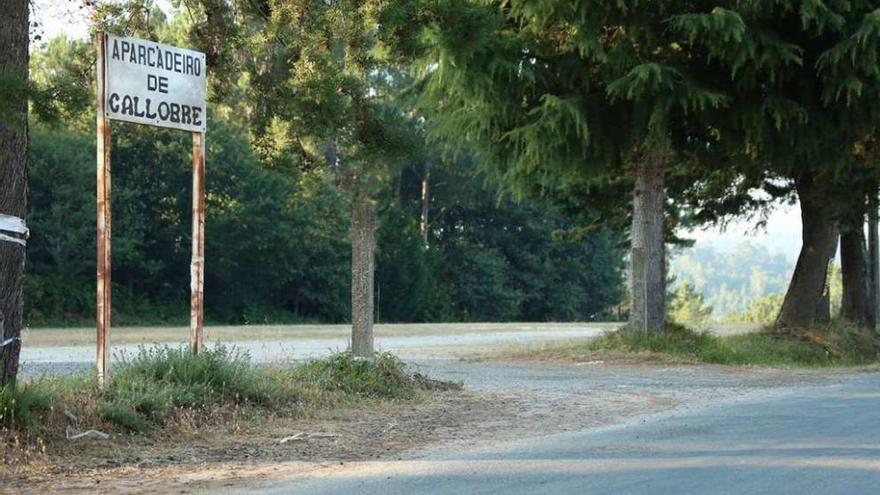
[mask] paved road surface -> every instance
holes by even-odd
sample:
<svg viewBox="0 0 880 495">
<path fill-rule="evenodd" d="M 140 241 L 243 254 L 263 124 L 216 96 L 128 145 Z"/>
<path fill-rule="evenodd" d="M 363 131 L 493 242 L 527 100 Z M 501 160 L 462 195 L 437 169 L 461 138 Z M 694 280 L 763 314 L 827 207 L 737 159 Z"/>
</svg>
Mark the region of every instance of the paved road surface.
<svg viewBox="0 0 880 495">
<path fill-rule="evenodd" d="M 529 324 L 515 323 L 511 324 L 460 324 L 384 325 L 377 327 L 376 346 L 378 350 L 392 352 L 407 360 L 442 359 L 477 353 L 481 350 L 506 345 L 549 341 L 562 342 L 596 337 L 615 325 L 606 323 L 592 324 Z M 322 357 L 349 347 L 350 327 L 338 325 L 303 325 L 299 326 L 255 327 L 234 327 L 206 328 L 207 335 L 219 334 L 220 338 L 209 338 L 208 345 L 220 342 L 246 352 L 258 363 L 271 363 Z M 85 331 L 90 336 L 94 331 L 90 329 L 71 329 L 67 330 L 50 330 L 53 339 L 44 339 L 40 330 L 33 330 L 26 340 L 21 355 L 23 376 L 38 376 L 44 373 L 61 374 L 94 368 L 95 344 L 61 345 L 67 341 L 81 342 Z M 156 340 L 131 341 L 137 334 L 137 329 L 125 329 L 124 342 L 119 344 L 111 338 L 112 361 L 118 361 L 123 356 L 137 354 L 139 346 L 166 345 L 184 345 L 180 342 L 167 342 L 168 329 L 148 329 L 143 332 Z M 185 336 L 187 329 L 179 329 L 176 336 Z M 240 338 L 256 334 L 259 338 Z"/>
<path fill-rule="evenodd" d="M 677 412 L 651 416 L 606 429 L 559 434 L 494 445 L 476 446 L 456 452 L 429 452 L 404 461 L 379 461 L 325 469 L 304 479 L 273 484 L 233 488 L 230 493 L 334 495 L 457 494 L 761 494 L 880 494 L 880 373 L 845 375 L 827 385 L 800 385 L 787 389 L 777 389 Z"/>
</svg>

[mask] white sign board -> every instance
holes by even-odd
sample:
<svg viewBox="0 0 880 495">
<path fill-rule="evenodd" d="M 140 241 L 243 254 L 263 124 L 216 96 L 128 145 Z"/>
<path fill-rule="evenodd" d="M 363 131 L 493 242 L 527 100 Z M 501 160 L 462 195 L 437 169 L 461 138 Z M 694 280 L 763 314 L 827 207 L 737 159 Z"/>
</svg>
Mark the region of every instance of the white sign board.
<svg viewBox="0 0 880 495">
<path fill-rule="evenodd" d="M 118 37 L 107 34 L 105 40 L 106 52 L 104 56 L 106 67 L 105 106 L 108 118 L 118 120 L 196 132 L 206 132 L 206 61 L 203 53 L 130 37 Z"/>
</svg>

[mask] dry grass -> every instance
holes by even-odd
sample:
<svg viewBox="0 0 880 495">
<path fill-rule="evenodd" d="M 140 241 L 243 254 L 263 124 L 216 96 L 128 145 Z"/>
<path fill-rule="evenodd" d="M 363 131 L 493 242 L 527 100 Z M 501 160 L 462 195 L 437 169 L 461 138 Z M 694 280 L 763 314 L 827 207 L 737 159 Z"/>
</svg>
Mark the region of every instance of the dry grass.
<svg viewBox="0 0 880 495">
<path fill-rule="evenodd" d="M 480 333 L 515 332 L 536 330 L 563 331 L 588 327 L 592 328 L 613 329 L 619 327 L 621 323 L 438 323 L 434 324 L 380 324 L 375 327 L 376 337 L 433 335 L 456 335 Z M 350 325 L 253 325 L 249 326 L 210 326 L 205 328 L 207 340 L 225 342 L 250 340 L 263 341 L 327 338 L 338 338 L 343 340 L 350 336 Z M 95 328 L 30 328 L 23 331 L 23 344 L 29 347 L 38 347 L 94 345 Z M 187 339 L 189 327 L 115 327 L 113 331 L 112 340 L 114 344 L 165 343 L 179 342 Z"/>
<path fill-rule="evenodd" d="M 166 449 L 184 439 L 219 433 L 233 437 L 243 430 L 272 421 L 309 418 L 335 410 L 356 407 L 383 407 L 388 404 L 415 403 L 433 389 L 458 390 L 461 385 L 430 380 L 420 375 L 408 373 L 400 360 L 390 354 L 379 354 L 372 360 L 355 359 L 350 353 L 340 353 L 325 359 L 287 367 L 257 367 L 245 355 L 217 345 L 194 357 L 184 348 L 144 349 L 140 354 L 118 367 L 112 382 L 102 390 L 92 376 L 47 377 L 0 390 L 0 471 L 18 472 L 52 468 L 60 460 L 69 461 L 83 445 L 89 445 L 90 459 L 105 462 L 154 446 Z M 92 429 L 110 433 L 110 441 L 67 440 L 68 434 Z"/>
<path fill-rule="evenodd" d="M 493 356 L 507 359 L 574 362 L 595 361 L 678 364 L 702 363 L 780 367 L 844 367 L 876 365 L 880 359 L 880 339 L 866 331 L 841 323 L 836 323 L 825 328 L 783 333 L 764 331 L 718 335 L 707 332 L 697 332 L 681 326 L 673 325 L 664 333 L 646 333 L 620 329 L 591 340 L 561 344 L 547 344 L 509 349 Z"/>
<path fill-rule="evenodd" d="M 196 492 L 213 493 L 217 486 L 197 489 L 182 480 L 192 476 L 216 480 L 246 476 L 247 470 L 273 467 L 298 460 L 315 467 L 323 462 L 344 462 L 393 454 L 429 443 L 480 418 L 505 413 L 494 404 L 486 404 L 484 399 L 467 392 L 433 392 L 421 394 L 416 400 L 393 400 L 371 401 L 307 411 L 295 417 L 279 414 L 242 418 L 210 426 L 184 423 L 155 435 L 117 435 L 110 441 L 57 442 L 44 454 L 36 453 L 26 465 L 0 467 L 0 485 L 14 493 L 94 493 L 99 488 L 109 493 L 171 493 Z M 324 437 L 281 444 L 280 439 L 299 432 L 322 433 Z"/>
</svg>

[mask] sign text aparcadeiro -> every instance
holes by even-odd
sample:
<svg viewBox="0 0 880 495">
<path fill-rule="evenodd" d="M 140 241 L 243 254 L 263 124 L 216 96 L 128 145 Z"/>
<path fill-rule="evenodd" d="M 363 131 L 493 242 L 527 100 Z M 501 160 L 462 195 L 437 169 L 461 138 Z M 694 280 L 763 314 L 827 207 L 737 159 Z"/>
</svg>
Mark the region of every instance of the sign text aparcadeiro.
<svg viewBox="0 0 880 495">
<path fill-rule="evenodd" d="M 194 51 L 134 38 L 106 35 L 106 79 L 105 106 L 108 117 L 112 119 L 197 132 L 204 132 L 206 128 L 205 101 L 206 97 L 206 67 L 204 54 Z"/>
</svg>

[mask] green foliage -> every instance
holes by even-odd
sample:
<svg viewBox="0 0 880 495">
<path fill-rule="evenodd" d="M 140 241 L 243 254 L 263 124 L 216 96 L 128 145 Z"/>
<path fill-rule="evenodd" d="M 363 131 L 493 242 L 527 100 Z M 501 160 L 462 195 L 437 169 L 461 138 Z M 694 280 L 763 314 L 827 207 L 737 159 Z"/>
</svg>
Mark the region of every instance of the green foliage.
<svg viewBox="0 0 880 495">
<path fill-rule="evenodd" d="M 138 353 L 120 363 L 107 387 L 101 390 L 93 376 L 44 377 L 38 380 L 0 389 L 0 425 L 18 433 L 37 428 L 44 433 L 57 434 L 71 420 L 63 411 L 69 410 L 81 421 L 107 431 L 149 433 L 173 425 L 181 416 L 199 418 L 200 423 L 207 424 L 242 413 L 296 415 L 306 411 L 356 403 L 363 400 L 406 400 L 416 398 L 420 390 L 437 389 L 459 389 L 461 385 L 436 381 L 408 372 L 403 362 L 391 354 L 378 354 L 371 360 L 355 358 L 350 352 L 334 354 L 326 358 L 280 368 L 256 366 L 247 355 L 232 348 L 216 346 L 204 349 L 198 356 L 193 356 L 188 348 L 156 347 L 139 349 Z"/>
<path fill-rule="evenodd" d="M 358 358 L 348 351 L 335 354 L 328 359 L 313 361 L 291 370 L 289 375 L 290 379 L 308 383 L 324 391 L 331 392 L 341 392 L 351 397 L 381 399 L 408 399 L 414 397 L 420 386 L 415 376 L 407 373 L 403 362 L 390 353 L 378 353 L 371 359 Z"/>
<path fill-rule="evenodd" d="M 432 173 L 433 183 L 429 235 L 429 252 L 436 261 L 441 292 L 433 299 L 438 301 L 450 300 L 453 319 L 464 321 L 564 321 L 607 318 L 609 309 L 619 302 L 623 289 L 623 250 L 617 237 L 606 231 L 597 231 L 587 234 L 577 228 L 577 222 L 553 206 L 534 200 L 514 201 L 504 194 L 503 187 L 481 175 L 471 176 L 472 162 L 463 159 L 458 162 L 445 162 Z M 414 215 L 418 214 L 419 183 L 413 180 L 417 175 L 408 168 L 403 175 L 402 194 Z"/>
<path fill-rule="evenodd" d="M 3 94 L 0 97 L 0 123 L 7 125 L 14 129 L 22 129 L 25 119 L 23 118 L 22 109 L 20 102 L 27 98 L 29 90 L 27 79 L 27 73 L 24 67 L 12 67 L 4 66 L 0 71 L 0 87 L 4 88 Z"/>
<path fill-rule="evenodd" d="M 498 201 L 500 187 L 471 172 L 467 163 L 448 162 L 434 171 L 429 248 L 423 246 L 417 223 L 420 212 L 420 179 L 413 166 L 402 173 L 399 198 L 391 197 L 393 183 L 386 190 L 387 206 L 379 211 L 377 263 L 377 295 L 380 321 L 540 320 L 577 320 L 598 318 L 618 301 L 622 288 L 622 252 L 614 237 L 606 233 L 576 234 L 573 221 L 551 206 L 533 201 Z M 349 279 L 348 200 L 323 171 L 286 172 L 280 162 L 263 162 L 255 156 L 240 126 L 215 119 L 208 145 L 208 217 L 206 239 L 206 309 L 208 318 L 218 322 L 257 323 L 309 321 L 346 322 L 350 302 Z M 184 323 L 187 317 L 189 241 L 189 148 L 185 138 L 165 131 L 120 125 L 114 131 L 114 320 L 120 324 Z M 26 315 L 29 324 L 85 324 L 94 315 L 94 139 L 75 131 L 35 124 L 31 142 L 31 188 Z"/>
<path fill-rule="evenodd" d="M 749 364 L 775 366 L 855 366 L 876 363 L 880 357 L 880 343 L 874 335 L 845 322 L 833 322 L 828 326 L 813 331 L 790 334 L 757 333 L 731 336 L 724 338 L 735 354 L 729 358 L 729 363 L 719 360 L 713 361 L 725 364 Z"/>
<path fill-rule="evenodd" d="M 713 150 L 719 134 L 710 127 L 729 100 L 716 76 L 669 25 L 670 18 L 699 8 L 690 2 L 670 1 L 640 3 L 587 1 L 563 2 L 517 0 L 513 2 L 452 0 L 387 2 L 380 37 L 400 57 L 415 64 L 417 79 L 414 90 L 426 115 L 429 134 L 457 147 L 465 146 L 478 156 L 477 165 L 503 180 L 501 184 L 522 196 L 542 197 L 569 202 L 574 194 L 584 210 L 600 211 L 603 224 L 626 222 L 631 166 L 647 152 L 668 155 L 670 167 L 684 159 L 683 151 Z"/>
<path fill-rule="evenodd" d="M 316 2 L 308 0 L 268 0 L 258 4 L 247 0 L 196 0 L 187 3 L 189 44 L 207 53 L 208 70 L 214 73 L 213 86 L 217 94 L 247 113 L 247 123 L 263 147 L 272 148 L 280 137 L 303 166 L 327 165 L 339 178 L 345 190 L 357 195 L 376 193 L 387 176 L 399 169 L 421 144 L 406 112 L 395 98 L 397 80 L 394 66 L 386 63 L 376 37 L 378 7 L 372 2 Z"/>
<path fill-rule="evenodd" d="M 52 406 L 52 398 L 44 388 L 42 381 L 32 383 L 8 383 L 0 388 L 0 427 L 21 430 L 26 430 L 40 419 Z"/>
<path fill-rule="evenodd" d="M 82 130 L 94 122 L 93 100 L 95 93 L 91 83 L 94 71 L 93 44 L 85 40 L 71 40 L 62 35 L 48 41 L 41 49 L 33 51 L 31 62 L 31 94 L 32 110 L 42 121 L 56 123 L 64 122 L 68 126 Z"/>
<path fill-rule="evenodd" d="M 567 356 L 573 357 L 587 353 L 605 353 L 624 358 L 628 356 L 649 360 L 668 361 L 703 362 L 718 364 L 799 367 L 857 366 L 875 363 L 880 359 L 880 341 L 875 337 L 853 326 L 841 324 L 834 324 L 825 328 L 807 332 L 781 334 L 765 332 L 750 333 L 721 337 L 705 332 L 697 332 L 680 325 L 670 325 L 665 332 L 641 332 L 623 329 L 612 332 L 574 348 L 566 349 Z M 559 350 L 548 349 L 547 354 L 559 353 Z"/>
<path fill-rule="evenodd" d="M 514 287 L 509 279 L 512 270 L 504 256 L 496 248 L 470 242 L 465 238 L 455 245 L 455 251 L 451 253 L 446 260 L 450 268 L 444 275 L 454 280 L 455 291 L 453 295 L 453 299 L 460 312 L 462 321 L 506 321 L 516 319 L 518 309 L 524 295 Z"/>
<path fill-rule="evenodd" d="M 782 306 L 784 295 L 780 294 L 770 294 L 754 300 L 740 313 L 736 313 L 728 316 L 726 320 L 731 322 L 742 323 L 754 323 L 762 325 L 771 325 L 776 321 Z"/>
<path fill-rule="evenodd" d="M 437 249 L 432 250 L 423 245 L 415 216 L 395 203 L 379 213 L 380 223 L 378 230 L 376 262 L 377 320 L 382 321 L 400 322 L 439 321 L 451 319 L 452 305 L 449 294 L 438 278 L 441 267 L 438 259 L 443 254 Z"/>
<path fill-rule="evenodd" d="M 324 175 L 311 171 L 296 178 L 259 164 L 240 128 L 222 121 L 214 121 L 208 145 L 208 220 L 206 238 L 207 317 L 227 322 L 244 322 L 251 307 L 271 306 L 301 317 L 343 322 L 347 314 L 347 203 Z M 185 321 L 189 280 L 190 168 L 188 136 L 148 128 L 119 125 L 114 132 L 114 306 L 119 323 L 156 323 Z M 33 234 L 29 243 L 26 314 L 29 323 L 78 323 L 94 315 L 94 138 L 73 131 L 34 125 L 31 143 L 31 193 L 29 220 Z"/>
<path fill-rule="evenodd" d="M 399 96 L 407 77 L 388 64 L 374 75 L 361 66 L 352 77 L 329 71 L 290 74 L 280 65 L 263 74 L 250 61 L 226 59 L 223 52 L 215 62 L 230 73 L 212 72 L 217 101 L 212 102 L 207 154 L 206 311 L 208 320 L 226 323 L 347 322 L 350 303 L 350 198 L 346 173 L 363 165 L 370 171 L 369 193 L 381 199 L 377 237 L 377 317 L 382 321 L 506 320 L 510 319 L 563 320 L 593 318 L 615 303 L 621 288 L 621 255 L 616 239 L 604 233 L 575 236 L 558 235 L 574 227 L 564 212 L 540 202 L 496 204 L 502 188 L 473 173 L 473 163 L 439 159 L 432 191 L 430 243 L 426 249 L 418 232 L 419 200 L 417 175 L 425 152 L 421 123 L 400 118 L 400 108 L 387 102 Z M 47 102 L 31 125 L 31 188 L 25 318 L 30 325 L 82 325 L 94 318 L 94 148 L 90 43 L 57 38 L 35 52 L 31 71 L 36 85 L 64 96 Z M 113 126 L 114 323 L 121 324 L 179 324 L 187 321 L 190 205 L 190 139 L 183 133 L 119 123 Z M 231 36 L 230 49 L 267 62 L 281 56 L 271 50 L 293 53 L 295 67 L 359 64 L 355 59 L 331 60 L 325 46 L 314 45 L 332 32 L 284 46 L 278 44 L 291 28 L 261 19 L 253 26 L 231 26 L 274 44 L 251 45 Z M 180 43 L 189 33 L 197 43 L 205 41 L 203 29 L 222 29 L 223 25 L 191 25 L 188 18 L 149 15 L 150 4 L 137 1 L 106 11 L 105 28 Z M 337 39 L 352 57 L 364 56 L 358 47 L 343 45 L 369 33 L 360 31 L 359 20 L 334 18 L 350 6 L 310 6 L 328 26 L 347 24 L 352 30 Z M 348 87 L 356 82 L 381 88 L 364 117 L 383 121 L 349 122 L 353 102 L 335 92 L 339 83 L 356 95 L 367 86 Z M 388 148 L 388 140 L 406 144 L 407 167 L 350 162 L 383 155 L 366 148 Z M 343 169 L 315 167 L 337 130 Z M 290 5 L 271 5 L 279 23 L 290 12 Z M 280 88 L 309 89 L 293 98 Z M 225 77 L 251 73 L 233 85 Z M 454 262 L 470 268 L 468 274 L 453 270 Z M 512 245 L 536 251 L 525 254 Z M 318 97 L 329 90 L 333 98 Z"/>
<path fill-rule="evenodd" d="M 726 316 L 725 321 L 735 323 L 754 323 L 766 326 L 771 325 L 776 321 L 784 300 L 784 293 L 775 293 L 766 295 L 750 301 L 743 311 Z M 829 267 L 826 285 L 828 292 L 830 308 L 830 314 L 832 318 L 837 318 L 840 313 L 842 293 L 842 278 L 840 265 L 833 263 Z"/>
<path fill-rule="evenodd" d="M 615 303 L 621 288 L 621 253 L 612 238 L 601 234 L 571 238 L 558 233 L 573 226 L 563 213 L 541 203 L 496 203 L 500 188 L 472 172 L 470 164 L 451 161 L 436 169 L 432 189 L 430 248 L 424 248 L 418 230 L 420 179 L 409 166 L 399 179 L 389 179 L 380 196 L 387 200 L 379 213 L 377 261 L 378 318 L 382 321 L 513 320 L 575 320 L 595 317 Z M 340 322 L 348 319 L 350 262 L 348 196 L 335 185 L 334 175 L 322 170 L 297 170 L 283 148 L 260 157 L 238 119 L 213 117 L 208 144 L 206 263 L 206 310 L 208 319 L 223 323 Z M 122 124 L 114 126 L 114 321 L 118 324 L 179 324 L 187 320 L 190 204 L 189 138 L 179 133 Z M 37 123 L 32 124 L 30 226 L 26 287 L 26 320 L 33 325 L 83 325 L 94 316 L 94 137 L 79 130 Z M 395 187 L 403 191 L 397 199 L 393 194 Z"/>
<path fill-rule="evenodd" d="M 175 387 L 196 390 L 191 395 L 201 396 L 203 400 L 233 400 L 255 403 L 264 403 L 272 393 L 256 380 L 255 370 L 248 355 L 234 349 L 221 346 L 208 347 L 194 357 L 187 347 L 164 347 L 141 348 L 133 358 L 123 359 L 118 372 L 114 375 L 113 385 L 119 390 L 138 383 L 160 383 Z M 192 406 L 196 404 L 192 396 L 182 395 L 171 399 L 175 406 Z"/>
<path fill-rule="evenodd" d="M 695 290 L 703 294 L 706 303 L 713 308 L 713 317 L 722 320 L 736 314 L 742 314 L 756 301 L 769 295 L 784 293 L 793 268 L 793 262 L 781 254 L 773 253 L 766 248 L 749 242 L 743 242 L 728 252 L 721 252 L 711 247 L 687 249 L 672 257 L 670 271 L 679 283 L 692 285 Z"/>
<path fill-rule="evenodd" d="M 875 62 L 880 42 L 876 2 L 777 1 L 765 4 L 732 0 L 703 11 L 677 14 L 670 20 L 671 29 L 686 36 L 691 49 L 708 60 L 714 69 L 730 76 L 729 95 L 736 102 L 737 119 L 727 121 L 743 139 L 736 142 L 744 155 L 757 160 L 757 166 L 770 169 L 789 177 L 810 169 L 824 168 L 841 172 L 861 161 L 852 152 L 852 146 L 874 133 L 879 97 L 880 73 Z"/>
<path fill-rule="evenodd" d="M 199 355 L 193 356 L 187 347 L 176 348 L 166 347 L 141 348 L 135 356 L 122 362 L 102 397 L 98 412 L 105 420 L 134 431 L 143 431 L 147 428 L 161 424 L 180 408 L 205 409 L 227 404 L 279 405 L 292 402 L 297 398 L 290 390 L 280 386 L 274 378 L 254 366 L 246 354 L 221 346 L 205 348 Z"/>
<path fill-rule="evenodd" d="M 672 321 L 683 324 L 700 327 L 704 327 L 708 322 L 712 313 L 712 307 L 706 304 L 702 293 L 698 292 L 692 284 L 679 284 L 672 296 L 668 301 L 668 315 Z"/>
<path fill-rule="evenodd" d="M 717 355 L 719 350 L 722 346 L 720 339 L 707 332 L 697 332 L 679 324 L 669 324 L 665 332 L 648 332 L 631 330 L 626 328 L 607 333 L 601 337 L 586 344 L 587 349 L 594 351 L 609 351 L 637 353 L 668 354 L 678 357 L 691 358 L 695 359 L 704 354 Z"/>
</svg>

